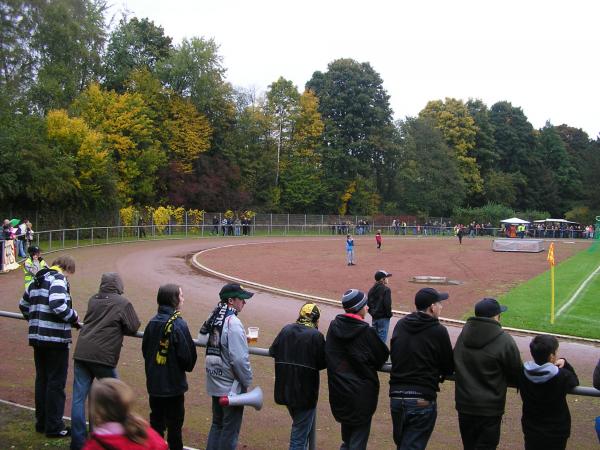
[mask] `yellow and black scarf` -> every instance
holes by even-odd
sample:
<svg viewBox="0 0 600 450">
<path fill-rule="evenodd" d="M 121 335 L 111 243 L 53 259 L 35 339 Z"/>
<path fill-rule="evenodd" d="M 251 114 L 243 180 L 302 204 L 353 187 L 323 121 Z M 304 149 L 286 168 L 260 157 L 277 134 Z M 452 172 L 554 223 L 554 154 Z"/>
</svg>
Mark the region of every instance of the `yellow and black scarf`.
<svg viewBox="0 0 600 450">
<path fill-rule="evenodd" d="M 159 349 L 156 356 L 156 363 L 159 365 L 165 365 L 167 362 L 168 351 L 169 349 L 170 336 L 172 332 L 173 326 L 174 321 L 181 316 L 180 311 L 176 310 L 171 317 L 167 321 L 163 331 L 162 337 L 159 343 Z"/>
</svg>

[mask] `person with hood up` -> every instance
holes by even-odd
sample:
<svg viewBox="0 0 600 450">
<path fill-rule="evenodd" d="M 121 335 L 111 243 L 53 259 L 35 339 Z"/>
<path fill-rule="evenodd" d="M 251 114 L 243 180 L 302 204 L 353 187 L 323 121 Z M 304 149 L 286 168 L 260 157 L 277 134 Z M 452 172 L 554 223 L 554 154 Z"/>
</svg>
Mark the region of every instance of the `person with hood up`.
<svg viewBox="0 0 600 450">
<path fill-rule="evenodd" d="M 341 424 L 342 444 L 340 450 L 357 450 L 366 449 L 370 432 L 371 420 L 377 406 L 380 385 L 377 370 L 386 362 L 390 352 L 378 336 L 375 330 L 364 321 L 367 310 L 367 295 L 356 289 L 350 289 L 343 294 L 342 303 L 345 313 L 337 315 L 330 324 L 327 335 L 325 349 L 328 378 L 329 400 L 332 413 L 337 422 Z"/>
<path fill-rule="evenodd" d="M 475 316 L 468 319 L 459 336 L 454 348 L 455 382 L 455 402 L 458 413 L 460 433 L 465 450 L 479 448 L 493 449 L 498 446 L 500 438 L 501 422 L 505 407 L 507 388 L 509 384 L 516 386 L 522 367 L 522 362 L 519 350 L 513 338 L 503 330 L 500 321 L 501 314 L 507 310 L 506 306 L 500 305 L 494 298 L 484 298 L 475 304 Z"/>
<path fill-rule="evenodd" d="M 135 335 L 140 326 L 140 321 L 130 301 L 122 295 L 124 291 L 123 281 L 117 272 L 107 272 L 102 275 L 98 293 L 89 298 L 87 311 L 84 318 L 84 323 L 78 338 L 73 357 L 74 361 L 74 371 L 71 432 L 71 450 L 78 450 L 83 448 L 87 435 L 85 405 L 92 383 L 96 379 L 117 377 L 116 369 L 123 343 L 123 337 Z"/>
<path fill-rule="evenodd" d="M 372 325 L 375 330 L 382 341 L 386 343 L 392 311 L 391 289 L 388 286 L 388 278 L 393 275 L 383 270 L 378 270 L 375 274 L 375 283 L 368 293 L 368 312 L 372 317 Z"/>
<path fill-rule="evenodd" d="M 530 347 L 531 354 L 534 360 L 526 362 L 520 375 L 519 388 L 523 402 L 522 417 L 522 425 L 526 450 L 547 449 L 565 449 L 570 434 L 571 418 L 566 399 L 567 393 L 580 383 L 572 366 L 563 358 L 557 358 L 559 343 L 556 337 L 548 335 L 538 335 L 531 340 Z"/>
<path fill-rule="evenodd" d="M 394 329 L 391 341 L 391 353 L 392 367 L 390 375 L 390 402 L 394 441 L 398 449 L 425 449 L 435 425 L 437 414 L 436 400 L 440 382 L 453 373 L 453 359 L 452 346 L 447 329 L 438 321 L 444 301 L 450 296 L 428 287 L 419 290 L 415 296 L 416 311 L 399 320 Z"/>
</svg>

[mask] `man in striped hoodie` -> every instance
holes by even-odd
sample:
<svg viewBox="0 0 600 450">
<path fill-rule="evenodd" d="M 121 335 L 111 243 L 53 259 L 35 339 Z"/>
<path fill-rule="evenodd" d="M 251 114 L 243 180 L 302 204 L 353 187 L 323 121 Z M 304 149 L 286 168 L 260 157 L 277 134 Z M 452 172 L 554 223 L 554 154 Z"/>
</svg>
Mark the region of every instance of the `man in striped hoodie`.
<svg viewBox="0 0 600 450">
<path fill-rule="evenodd" d="M 28 287 L 19 303 L 19 307 L 23 316 L 29 323 L 28 337 L 29 345 L 33 347 L 36 372 L 35 391 L 36 423 L 35 428 L 38 433 L 45 433 L 47 437 L 65 437 L 70 435 L 70 429 L 66 427 L 62 419 L 65 401 L 65 387 L 68 368 L 69 346 L 71 342 L 71 327 L 80 328 L 77 313 L 72 307 L 68 277 L 75 273 L 75 261 L 69 256 L 61 256 L 54 261 L 51 267 L 40 270 L 36 275 L 34 280 Z"/>
</svg>

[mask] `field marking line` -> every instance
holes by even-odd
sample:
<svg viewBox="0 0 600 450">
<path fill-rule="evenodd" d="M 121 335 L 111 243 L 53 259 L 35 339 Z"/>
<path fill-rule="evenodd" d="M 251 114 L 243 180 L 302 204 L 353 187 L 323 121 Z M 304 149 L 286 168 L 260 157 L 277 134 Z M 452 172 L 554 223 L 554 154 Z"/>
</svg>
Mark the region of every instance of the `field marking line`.
<svg viewBox="0 0 600 450">
<path fill-rule="evenodd" d="M 576 300 L 580 293 L 587 285 L 592 278 L 600 272 L 600 264 L 585 280 L 567 302 L 560 308 L 556 314 L 557 318 Z"/>
<path fill-rule="evenodd" d="M 20 404 L 10 401 L 2 399 L 0 399 L 0 403 L 6 404 L 7 405 L 24 409 L 32 411 L 35 411 L 35 409 L 36 408 L 25 405 Z M 184 446 L 183 448 L 186 450 L 201 450 L 192 447 Z M 68 416 L 63 416 L 63 419 L 71 420 L 72 419 Z"/>
</svg>

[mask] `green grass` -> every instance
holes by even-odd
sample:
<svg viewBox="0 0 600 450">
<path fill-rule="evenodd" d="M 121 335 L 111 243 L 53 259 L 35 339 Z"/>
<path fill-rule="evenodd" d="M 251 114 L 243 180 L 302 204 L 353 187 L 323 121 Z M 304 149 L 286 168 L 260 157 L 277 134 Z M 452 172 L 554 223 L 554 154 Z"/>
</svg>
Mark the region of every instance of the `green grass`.
<svg viewBox="0 0 600 450">
<path fill-rule="evenodd" d="M 592 277 L 585 288 L 581 291 L 575 300 L 560 316 L 556 316 L 562 305 L 566 304 L 573 295 L 587 278 L 600 264 L 600 243 L 596 243 L 588 249 L 584 250 L 559 264 L 555 268 L 555 324 L 550 324 L 551 285 L 550 278 L 550 270 L 524 283 L 513 289 L 499 299 L 501 303 L 506 305 L 510 308 L 502 317 L 502 322 L 504 326 L 599 339 L 600 335 L 600 273 Z"/>
<path fill-rule="evenodd" d="M 37 450 L 68 450 L 70 445 L 70 438 L 56 439 L 50 439 L 34 431 L 35 416 L 33 411 L 12 406 L 0 403 L 0 441 L 2 449 Z"/>
</svg>

